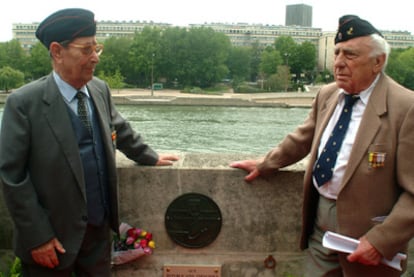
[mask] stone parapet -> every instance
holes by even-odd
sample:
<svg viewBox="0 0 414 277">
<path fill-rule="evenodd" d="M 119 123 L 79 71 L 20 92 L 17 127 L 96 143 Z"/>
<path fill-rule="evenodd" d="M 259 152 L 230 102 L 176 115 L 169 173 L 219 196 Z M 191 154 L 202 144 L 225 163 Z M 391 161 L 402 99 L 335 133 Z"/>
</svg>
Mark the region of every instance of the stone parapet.
<svg viewBox="0 0 414 277">
<path fill-rule="evenodd" d="M 140 276 L 151 277 L 163 276 L 164 265 L 216 265 L 221 266 L 221 276 L 260 276 L 264 277 L 283 276 L 303 276 L 303 268 L 304 252 L 299 250 L 299 243 L 302 197 L 302 182 L 306 160 L 295 165 L 276 172 L 273 176 L 258 179 L 251 183 L 244 182 L 245 173 L 241 170 L 230 168 L 229 163 L 236 160 L 251 158 L 258 158 L 233 154 L 190 154 L 182 155 L 180 161 L 170 167 L 137 166 L 119 153 L 117 157 L 119 180 L 120 217 L 122 222 L 145 229 L 153 233 L 156 246 L 153 255 L 143 257 L 129 264 L 113 266 L 113 276 L 120 277 Z M 170 204 L 178 197 L 187 193 L 198 193 L 210 197 L 220 209 L 222 220 L 221 229 L 214 241 L 202 248 L 188 248 L 175 243 L 168 234 L 165 223 L 166 212 Z M 12 230 L 11 223 L 4 206 L 4 201 L 0 201 L 0 249 L 10 248 Z M 275 261 L 275 268 L 267 268 L 265 261 L 270 255 Z M 413 267 L 410 261 L 408 271 L 404 276 L 410 276 Z M 0 251 L 0 260 L 4 260 L 6 256 L 5 251 Z M 0 264 L 0 272 L 4 270 Z M 10 261 L 10 250 L 8 256 Z"/>
<path fill-rule="evenodd" d="M 301 271 L 302 254 L 298 248 L 298 236 L 300 228 L 301 187 L 303 170 L 283 170 L 267 179 L 260 179 L 250 184 L 243 180 L 245 173 L 240 170 L 231 168 L 227 165 L 233 160 L 248 158 L 237 155 L 189 154 L 182 156 L 179 162 L 171 167 L 157 167 L 137 166 L 118 153 L 120 213 L 121 220 L 133 226 L 142 227 L 153 233 L 156 246 L 153 256 L 146 256 L 130 264 L 113 267 L 113 276 L 162 276 L 163 266 L 167 264 L 209 265 L 220 265 L 222 269 L 222 276 L 286 276 L 281 273 L 287 273 L 298 276 Z M 202 194 L 212 199 L 219 207 L 222 217 L 222 226 L 217 238 L 210 244 L 202 248 L 192 249 L 177 245 L 167 233 L 165 225 L 165 213 L 171 202 L 179 196 L 189 192 Z M 12 227 L 2 200 L 0 202 L 1 248 L 11 248 Z M 264 266 L 264 260 L 270 255 L 276 259 L 276 269 L 269 269 Z"/>
<path fill-rule="evenodd" d="M 298 249 L 299 241 L 303 170 L 298 169 L 282 170 L 267 178 L 248 183 L 243 180 L 245 173 L 237 169 L 232 169 L 228 165 L 231 161 L 245 157 L 230 155 L 187 154 L 174 167 L 138 167 L 124 163 L 119 169 L 120 187 L 120 209 L 122 221 L 145 228 L 153 232 L 157 247 L 154 254 L 127 265 L 113 267 L 114 276 L 131 276 L 131 271 L 138 276 L 162 276 L 163 266 L 167 264 L 210 265 L 222 265 L 222 276 L 285 276 L 289 274 L 300 277 L 302 270 L 303 253 Z M 222 225 L 219 235 L 210 245 L 197 249 L 183 247 L 173 242 L 166 231 L 165 222 L 165 214 L 168 207 L 175 198 L 186 193 L 198 193 L 208 196 L 219 206 L 222 216 Z M 276 268 L 270 269 L 265 267 L 264 261 L 270 255 L 276 259 Z"/>
</svg>

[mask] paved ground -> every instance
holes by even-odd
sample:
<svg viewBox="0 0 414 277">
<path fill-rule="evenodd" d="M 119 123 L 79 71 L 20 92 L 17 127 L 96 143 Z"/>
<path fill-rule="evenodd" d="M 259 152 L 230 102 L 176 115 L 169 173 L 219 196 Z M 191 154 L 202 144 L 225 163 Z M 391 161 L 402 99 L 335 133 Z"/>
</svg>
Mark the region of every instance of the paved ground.
<svg viewBox="0 0 414 277">
<path fill-rule="evenodd" d="M 313 99 L 316 93 L 317 89 L 314 89 L 309 92 L 289 92 L 285 93 L 283 92 L 261 93 L 241 93 L 225 92 L 218 94 L 204 94 L 184 93 L 177 90 L 170 90 L 166 89 L 162 90 L 154 90 L 154 91 L 142 89 L 123 89 L 119 90 L 112 90 L 112 95 L 115 97 L 121 97 L 132 98 L 136 100 L 142 99 L 143 100 L 155 100 L 183 98 L 194 99 L 194 100 L 203 98 L 216 99 L 241 99 L 251 101 L 259 104 L 266 103 L 276 103 L 285 104 L 291 106 L 310 106 Z"/>
<path fill-rule="evenodd" d="M 219 99 L 226 99 L 228 103 L 231 99 L 240 100 L 245 100 L 250 101 L 259 105 L 267 105 L 280 104 L 290 106 L 309 107 L 318 89 L 317 87 L 312 87 L 309 92 L 281 92 L 259 93 L 234 93 L 230 91 L 223 92 L 219 94 L 206 94 L 184 93 L 177 90 L 168 90 L 170 89 L 156 90 L 152 91 L 148 89 L 121 89 L 119 90 L 115 89 L 111 90 L 113 97 L 126 98 L 133 99 L 136 104 L 144 103 L 166 101 L 176 99 L 192 99 L 195 104 L 198 104 L 197 99 L 205 99 L 207 98 L 212 100 Z M 0 103 L 4 103 L 8 94 L 0 93 Z M 200 104 L 207 103 L 204 101 L 199 101 Z"/>
</svg>

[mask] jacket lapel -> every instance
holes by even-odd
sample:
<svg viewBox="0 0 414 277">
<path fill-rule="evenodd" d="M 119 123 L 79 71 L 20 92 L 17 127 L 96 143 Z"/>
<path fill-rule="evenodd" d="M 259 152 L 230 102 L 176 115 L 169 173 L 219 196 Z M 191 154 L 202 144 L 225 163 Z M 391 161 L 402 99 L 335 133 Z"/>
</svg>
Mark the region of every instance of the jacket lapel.
<svg viewBox="0 0 414 277">
<path fill-rule="evenodd" d="M 320 99 L 321 107 L 318 113 L 319 113 L 317 122 L 322 122 L 316 125 L 315 134 L 316 136 L 311 151 L 312 155 L 311 157 L 312 167 L 312 171 L 315 162 L 318 156 L 318 150 L 323 132 L 327 125 L 337 105 L 338 99 L 338 89 L 334 87 L 334 90 L 330 90 L 323 95 L 327 95 L 327 97 Z"/>
<path fill-rule="evenodd" d="M 62 150 L 63 154 L 75 176 L 81 192 L 86 201 L 86 196 L 82 165 L 79 154 L 78 145 L 75 137 L 76 137 L 67 111 L 67 106 L 64 101 L 54 80 L 52 74 L 49 74 L 47 82 L 45 92 L 43 99 L 44 104 L 43 113 L 46 118 L 53 133 Z"/>
<path fill-rule="evenodd" d="M 106 94 L 100 89 L 93 80 L 87 84 L 88 89 L 96 110 L 96 115 L 98 119 L 104 147 L 105 147 L 106 153 L 107 162 L 109 171 L 108 172 L 112 177 L 113 173 L 110 169 L 115 167 L 115 160 L 113 144 L 112 139 L 112 133 L 111 118 L 107 118 L 111 116 L 109 104 L 104 98 Z"/>
<path fill-rule="evenodd" d="M 386 90 L 386 84 L 384 74 L 380 78 L 369 99 L 358 131 L 355 140 L 342 183 L 340 190 L 349 180 L 363 159 L 367 159 L 368 150 L 374 139 L 381 125 L 380 117 L 384 115 L 387 111 L 386 102 L 387 95 Z"/>
</svg>

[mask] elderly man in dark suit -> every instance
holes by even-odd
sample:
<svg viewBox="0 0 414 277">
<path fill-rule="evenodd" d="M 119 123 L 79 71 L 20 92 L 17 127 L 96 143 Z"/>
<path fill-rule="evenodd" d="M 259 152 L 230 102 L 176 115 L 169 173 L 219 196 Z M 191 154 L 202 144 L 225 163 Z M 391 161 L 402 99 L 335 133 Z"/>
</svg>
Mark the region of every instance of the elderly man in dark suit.
<svg viewBox="0 0 414 277">
<path fill-rule="evenodd" d="M 142 141 L 141 136 L 135 132 L 116 110 L 111 100 L 110 91 L 106 83 L 92 76 L 103 48 L 95 39 L 96 25 L 93 12 L 82 9 L 64 9 L 50 15 L 37 27 L 36 36 L 49 50 L 53 65 L 53 73 L 22 87 L 9 96 L 4 108 L 0 139 L 0 172 L 6 202 L 15 226 L 15 252 L 22 262 L 23 276 L 73 276 L 110 276 L 110 250 L 111 240 L 110 229 L 117 232 L 119 227 L 118 210 L 117 178 L 115 160 L 115 150 L 119 149 L 130 159 L 142 165 L 171 165 L 178 157 L 171 155 L 159 155 Z"/>
<path fill-rule="evenodd" d="M 405 252 L 409 241 L 414 235 L 414 168 L 411 161 L 414 156 L 414 93 L 398 84 L 384 73 L 389 51 L 389 46 L 379 31 L 368 22 L 353 15 L 340 17 L 338 31 L 335 38 L 335 58 L 334 65 L 335 83 L 322 87 L 314 100 L 311 111 L 305 122 L 290 134 L 261 160 L 248 160 L 235 162 L 230 165 L 250 172 L 245 179 L 252 182 L 257 176 L 273 173 L 278 169 L 296 162 L 309 155 L 309 161 L 304 179 L 303 226 L 302 230 L 301 249 L 308 248 L 305 271 L 306 276 L 400 276 L 402 272 L 381 263 L 383 258 L 390 259 L 399 252 Z M 323 247 L 321 243 L 325 231 L 332 231 L 360 240 L 359 245 L 353 253 L 349 254 L 339 252 Z"/>
</svg>

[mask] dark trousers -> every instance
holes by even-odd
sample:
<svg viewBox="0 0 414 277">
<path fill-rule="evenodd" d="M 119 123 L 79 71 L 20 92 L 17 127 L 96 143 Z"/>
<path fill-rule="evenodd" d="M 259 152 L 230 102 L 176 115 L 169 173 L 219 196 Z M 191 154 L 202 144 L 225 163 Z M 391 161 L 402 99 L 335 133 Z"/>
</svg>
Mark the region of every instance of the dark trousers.
<svg viewBox="0 0 414 277">
<path fill-rule="evenodd" d="M 73 264 L 69 267 L 61 270 L 51 269 L 40 266 L 22 263 L 22 269 L 23 277 L 83 277 L 107 277 L 111 276 L 111 235 L 109 226 L 106 222 L 103 227 L 97 227 L 88 225 L 83 242 Z"/>
</svg>

